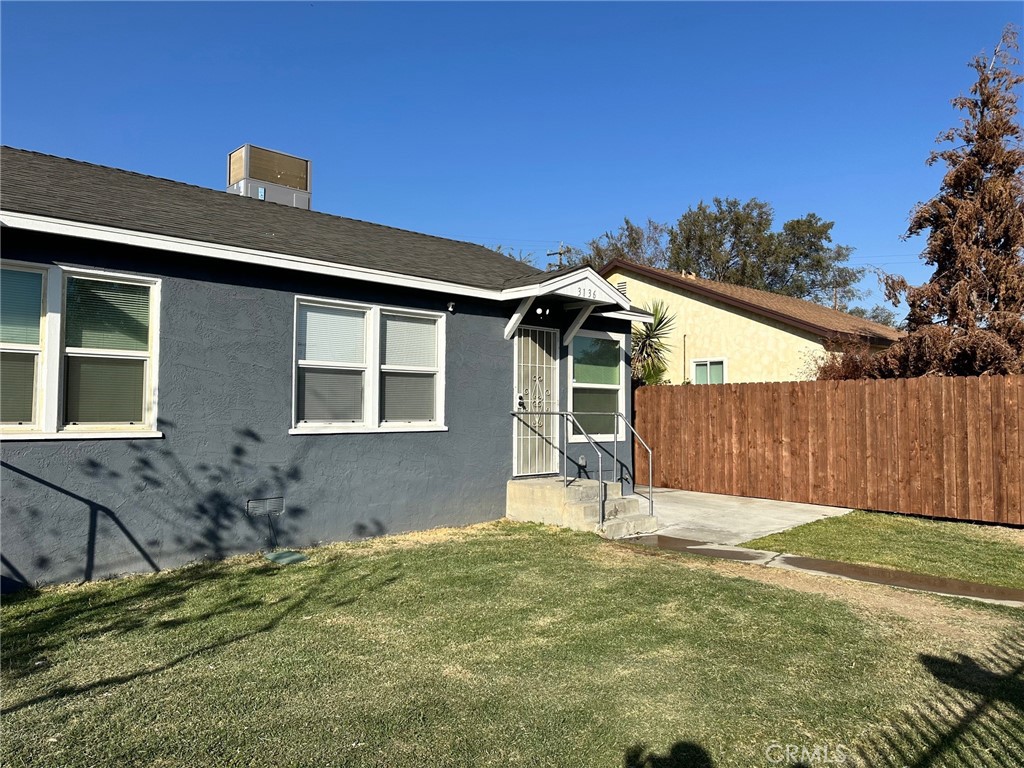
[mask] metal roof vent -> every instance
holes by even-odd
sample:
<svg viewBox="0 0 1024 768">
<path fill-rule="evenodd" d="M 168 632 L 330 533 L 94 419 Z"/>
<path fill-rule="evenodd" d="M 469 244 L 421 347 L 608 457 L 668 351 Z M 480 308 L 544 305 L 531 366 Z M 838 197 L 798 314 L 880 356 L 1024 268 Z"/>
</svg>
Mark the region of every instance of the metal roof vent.
<svg viewBox="0 0 1024 768">
<path fill-rule="evenodd" d="M 227 174 L 228 192 L 257 199 L 309 210 L 311 206 L 311 161 L 292 155 L 246 144 L 228 155 Z"/>
</svg>

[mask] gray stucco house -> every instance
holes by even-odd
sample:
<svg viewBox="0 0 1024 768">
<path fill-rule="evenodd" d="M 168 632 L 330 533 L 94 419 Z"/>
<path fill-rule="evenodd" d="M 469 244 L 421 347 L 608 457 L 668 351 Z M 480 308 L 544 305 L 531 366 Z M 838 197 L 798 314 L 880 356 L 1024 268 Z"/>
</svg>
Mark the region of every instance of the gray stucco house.
<svg viewBox="0 0 1024 768">
<path fill-rule="evenodd" d="M 561 435 L 560 417 L 515 418 L 513 411 L 619 412 L 630 419 L 628 355 L 630 321 L 644 317 L 589 267 L 545 272 L 478 246 L 5 146 L 0 157 L 0 214 L 3 255 L 0 306 L 1 570 L 5 586 L 93 579 L 120 573 L 162 569 L 204 557 L 497 519 L 505 514 L 506 484 L 517 477 L 561 472 L 568 452 L 571 472 L 595 472 L 576 465 L 593 452 L 582 434 Z M 631 449 L 621 417 L 589 415 L 579 421 L 605 452 L 605 479 L 631 476 Z"/>
</svg>

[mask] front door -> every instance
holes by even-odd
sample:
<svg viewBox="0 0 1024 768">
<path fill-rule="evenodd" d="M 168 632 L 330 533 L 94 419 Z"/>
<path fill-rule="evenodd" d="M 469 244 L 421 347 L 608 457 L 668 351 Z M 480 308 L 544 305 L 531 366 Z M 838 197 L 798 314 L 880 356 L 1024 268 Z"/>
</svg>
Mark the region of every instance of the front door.
<svg viewBox="0 0 1024 768">
<path fill-rule="evenodd" d="M 514 472 L 515 476 L 558 473 L 560 417 L 550 413 L 559 410 L 558 365 L 558 334 L 556 330 L 520 327 L 515 335 L 514 394 Z"/>
</svg>

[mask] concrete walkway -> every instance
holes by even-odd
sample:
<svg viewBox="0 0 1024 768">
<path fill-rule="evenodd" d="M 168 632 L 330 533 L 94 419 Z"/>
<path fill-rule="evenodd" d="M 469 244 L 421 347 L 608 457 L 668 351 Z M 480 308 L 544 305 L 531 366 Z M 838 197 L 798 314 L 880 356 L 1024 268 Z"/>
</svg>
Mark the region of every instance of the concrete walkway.
<svg viewBox="0 0 1024 768">
<path fill-rule="evenodd" d="M 763 536 L 783 531 L 813 521 L 849 513 L 850 509 L 791 502 L 711 494 L 671 489 L 654 488 L 654 511 L 660 525 L 657 534 L 682 539 L 719 544 L 736 545 Z M 636 494 L 646 496 L 646 488 L 634 488 Z"/>
</svg>

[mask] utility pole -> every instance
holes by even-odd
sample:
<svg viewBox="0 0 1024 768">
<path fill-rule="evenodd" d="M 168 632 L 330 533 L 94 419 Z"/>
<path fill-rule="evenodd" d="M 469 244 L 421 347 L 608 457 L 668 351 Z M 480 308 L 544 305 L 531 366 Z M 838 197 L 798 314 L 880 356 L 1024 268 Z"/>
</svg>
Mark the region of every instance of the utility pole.
<svg viewBox="0 0 1024 768">
<path fill-rule="evenodd" d="M 549 251 L 545 254 L 549 257 L 557 255 L 558 260 L 556 269 L 560 269 L 564 266 L 562 261 L 563 256 L 568 254 L 570 249 L 566 247 L 561 240 L 558 250 L 553 252 Z M 549 262 L 547 269 L 550 271 L 552 270 L 552 264 Z"/>
</svg>

